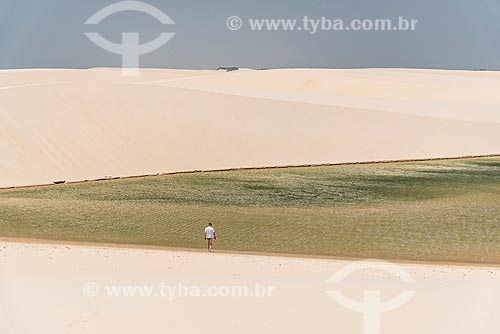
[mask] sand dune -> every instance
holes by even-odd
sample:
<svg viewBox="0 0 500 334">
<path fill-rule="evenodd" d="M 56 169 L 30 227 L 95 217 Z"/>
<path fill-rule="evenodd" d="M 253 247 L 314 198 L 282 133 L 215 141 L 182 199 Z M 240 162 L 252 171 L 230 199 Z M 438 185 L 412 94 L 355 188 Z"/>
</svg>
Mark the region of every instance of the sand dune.
<svg viewBox="0 0 500 334">
<path fill-rule="evenodd" d="M 187 78 L 179 82 L 159 81 L 155 83 L 167 86 L 181 87 L 244 96 L 296 102 L 394 112 L 432 117 L 473 121 L 500 122 L 500 97 L 497 93 L 500 89 L 500 73 L 488 72 L 392 69 L 325 70 L 321 69 L 290 69 L 283 70 L 240 72 L 225 76 L 211 76 Z"/>
<path fill-rule="evenodd" d="M 500 101 L 497 93 L 500 86 L 500 75 L 496 73 L 412 70 L 281 70 L 232 72 L 164 70 L 142 70 L 138 77 L 122 77 L 117 69 L 0 71 L 0 187 L 53 183 L 60 180 L 71 181 L 179 171 L 265 166 L 464 156 L 500 153 Z"/>
<path fill-rule="evenodd" d="M 303 333 L 363 333 L 363 319 L 361 314 L 343 307 L 330 298 L 326 291 L 338 290 L 353 300 L 361 301 L 365 290 L 380 291 L 383 302 L 393 300 L 405 289 L 416 293 L 408 302 L 381 317 L 382 333 L 497 333 L 500 322 L 497 313 L 500 303 L 497 296 L 500 291 L 500 272 L 498 268 L 471 268 L 440 265 L 397 265 L 411 277 L 410 283 L 403 283 L 396 275 L 374 269 L 353 272 L 339 283 L 328 283 L 329 278 L 350 263 L 346 261 L 283 258 L 262 256 L 196 253 L 171 251 L 11 243 L 0 243 L 1 272 L 0 279 L 0 330 L 1 334 L 28 333 L 170 333 Z M 238 293 L 245 287 L 247 294 Z"/>
</svg>

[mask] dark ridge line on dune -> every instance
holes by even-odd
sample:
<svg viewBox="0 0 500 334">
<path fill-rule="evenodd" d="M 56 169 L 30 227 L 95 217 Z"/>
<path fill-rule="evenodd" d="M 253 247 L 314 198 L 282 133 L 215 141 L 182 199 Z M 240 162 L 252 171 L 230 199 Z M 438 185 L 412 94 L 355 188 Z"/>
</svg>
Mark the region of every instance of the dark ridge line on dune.
<svg viewBox="0 0 500 334">
<path fill-rule="evenodd" d="M 378 160 L 372 161 L 350 162 L 329 163 L 311 164 L 286 165 L 272 166 L 248 167 L 240 167 L 220 169 L 198 170 L 183 171 L 159 173 L 118 177 L 106 177 L 97 179 L 77 181 L 55 181 L 49 184 L 43 184 L 20 186 L 0 187 L 0 190 L 19 189 L 33 188 L 55 186 L 69 185 L 89 183 L 94 183 L 102 181 L 120 180 L 172 175 L 187 174 L 194 174 L 238 171 L 257 170 L 278 169 L 316 167 L 343 166 L 350 165 L 388 164 L 395 163 L 418 162 L 440 161 L 453 160 L 461 160 L 483 158 L 500 158 L 500 154 L 490 154 L 488 155 L 473 155 L 453 157 L 435 158 L 398 159 L 394 160 Z"/>
</svg>

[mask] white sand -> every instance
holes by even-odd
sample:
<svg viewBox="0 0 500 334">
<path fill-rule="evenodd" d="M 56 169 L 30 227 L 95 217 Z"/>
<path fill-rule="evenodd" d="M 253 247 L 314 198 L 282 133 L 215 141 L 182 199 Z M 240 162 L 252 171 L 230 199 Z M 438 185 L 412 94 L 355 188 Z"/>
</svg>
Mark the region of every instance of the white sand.
<svg viewBox="0 0 500 334">
<path fill-rule="evenodd" d="M 192 170 L 283 165 L 462 156 L 500 153 L 500 73 L 481 72 L 381 69 L 349 70 L 286 70 L 222 72 L 218 71 L 142 70 L 138 77 L 122 77 L 118 69 L 95 69 L 91 70 L 62 70 L 0 71 L 0 187 L 51 183 L 62 180 L 69 181 Z"/>
<path fill-rule="evenodd" d="M 403 283 L 395 276 L 378 270 L 362 271 L 348 277 L 340 284 L 325 282 L 330 276 L 349 263 L 341 261 L 165 251 L 74 246 L 25 244 L 1 242 L 0 247 L 0 334 L 104 333 L 362 333 L 362 318 L 360 314 L 342 307 L 327 295 L 327 290 L 338 290 L 353 299 L 361 300 L 363 290 L 380 290 L 384 301 L 395 299 L 404 289 L 415 290 L 416 294 L 408 303 L 382 316 L 382 333 L 498 333 L 500 319 L 497 314 L 500 307 L 500 269 L 425 265 L 398 265 L 415 279 L 415 283 Z M 197 297 L 196 286 L 204 293 L 209 286 L 224 287 L 245 286 L 252 291 L 256 283 L 263 287 L 273 287 L 271 295 L 260 297 Z M 105 286 L 154 286 L 156 296 L 117 297 L 108 294 Z M 160 283 L 173 289 L 190 288 L 191 296 L 182 293 L 160 294 Z M 93 282 L 100 288 L 98 293 L 90 288 L 88 282 Z"/>
</svg>

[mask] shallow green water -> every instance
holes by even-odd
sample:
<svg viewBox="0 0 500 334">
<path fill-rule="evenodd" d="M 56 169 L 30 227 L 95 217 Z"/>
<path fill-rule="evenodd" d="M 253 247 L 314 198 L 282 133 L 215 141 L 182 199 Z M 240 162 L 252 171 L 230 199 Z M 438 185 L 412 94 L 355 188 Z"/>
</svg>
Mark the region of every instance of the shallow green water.
<svg viewBox="0 0 500 334">
<path fill-rule="evenodd" d="M 220 249 L 319 255 L 394 259 L 500 263 L 500 158 L 481 159 L 277 169 L 186 174 L 0 191 L 0 236 L 62 240 L 124 243 L 202 248 L 204 244 L 202 233 L 206 222 L 213 222 L 219 235 L 216 246 Z"/>
</svg>

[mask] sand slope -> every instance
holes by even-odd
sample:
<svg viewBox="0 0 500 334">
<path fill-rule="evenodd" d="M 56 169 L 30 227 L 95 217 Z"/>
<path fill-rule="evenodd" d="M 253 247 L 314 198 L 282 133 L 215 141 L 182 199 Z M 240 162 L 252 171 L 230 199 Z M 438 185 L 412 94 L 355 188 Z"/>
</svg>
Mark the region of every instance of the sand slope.
<svg viewBox="0 0 500 334">
<path fill-rule="evenodd" d="M 409 70 L 299 70 L 242 71 L 228 73 L 212 71 L 142 70 L 138 77 L 122 77 L 119 70 L 107 69 L 87 70 L 50 70 L 0 71 L 0 187 L 51 183 L 60 180 L 71 181 L 178 171 L 283 165 L 462 156 L 500 153 L 500 126 L 499 99 L 500 77 L 498 73 Z"/>
<path fill-rule="evenodd" d="M 264 257 L 238 255 L 54 245 L 0 243 L 0 330 L 1 334 L 70 333 L 181 333 L 363 333 L 362 316 L 338 304 L 327 295 L 327 291 L 336 290 L 355 300 L 362 300 L 364 290 L 380 291 L 383 301 L 392 300 L 404 290 L 416 291 L 414 297 L 400 307 L 381 316 L 382 333 L 485 333 L 498 333 L 500 321 L 497 315 L 500 304 L 500 269 L 421 265 L 398 265 L 413 278 L 414 283 L 403 283 L 395 275 L 379 270 L 366 270 L 352 273 L 339 283 L 326 283 L 327 279 L 350 263 L 342 261 Z M 116 294 L 118 287 L 153 287 L 141 293 Z M 255 296 L 224 293 L 233 287 L 245 287 Z M 257 297 L 256 284 L 271 291 Z M 161 292 L 161 284 L 170 288 L 171 294 Z M 208 295 L 209 287 L 214 287 L 218 293 Z M 188 294 L 181 293 L 181 286 L 193 292 Z"/>
</svg>

